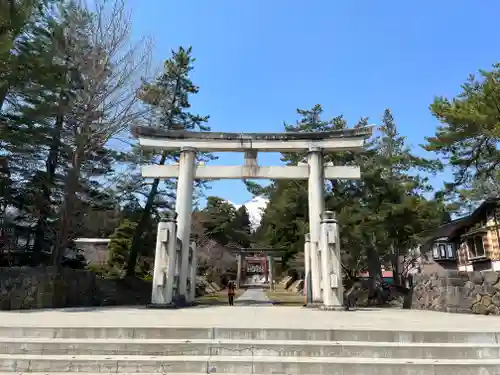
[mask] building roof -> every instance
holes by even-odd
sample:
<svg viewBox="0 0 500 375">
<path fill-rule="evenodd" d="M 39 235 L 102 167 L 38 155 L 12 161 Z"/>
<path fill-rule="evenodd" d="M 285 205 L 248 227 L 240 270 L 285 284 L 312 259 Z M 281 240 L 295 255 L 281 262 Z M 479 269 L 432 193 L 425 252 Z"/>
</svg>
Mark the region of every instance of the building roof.
<svg viewBox="0 0 500 375">
<path fill-rule="evenodd" d="M 86 243 L 93 244 L 106 244 L 110 242 L 110 239 L 108 238 L 77 238 L 73 241 L 77 244 L 82 244 Z"/>
<path fill-rule="evenodd" d="M 479 216 L 481 216 L 488 209 L 496 206 L 500 204 L 500 198 L 488 198 L 470 215 L 469 216 L 472 220 L 473 222 Z"/>
<path fill-rule="evenodd" d="M 444 224 L 438 227 L 424 232 L 420 234 L 423 239 L 422 243 L 423 242 L 427 242 L 434 239 L 442 237 L 451 238 L 455 235 L 457 231 L 465 227 L 474 223 L 478 218 L 484 214 L 486 210 L 500 203 L 500 198 L 490 198 L 487 199 L 469 215 L 452 221 Z"/>
<path fill-rule="evenodd" d="M 467 225 L 470 221 L 470 216 L 460 218 L 444 224 L 436 228 L 431 229 L 421 234 L 425 242 L 437 238 L 444 237 L 449 238 L 453 237 L 454 233 L 462 228 Z"/>
</svg>

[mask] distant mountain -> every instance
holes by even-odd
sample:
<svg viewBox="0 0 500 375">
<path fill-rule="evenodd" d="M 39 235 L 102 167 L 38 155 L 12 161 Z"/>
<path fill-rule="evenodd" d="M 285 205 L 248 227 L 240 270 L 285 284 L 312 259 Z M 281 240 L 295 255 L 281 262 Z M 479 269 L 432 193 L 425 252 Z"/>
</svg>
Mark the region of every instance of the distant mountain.
<svg viewBox="0 0 500 375">
<path fill-rule="evenodd" d="M 252 228 L 252 230 L 256 230 L 260 225 L 264 211 L 268 204 L 269 200 L 261 196 L 257 196 L 249 201 L 241 205 L 233 204 L 235 203 L 229 202 L 237 209 L 241 207 L 241 206 L 245 206 L 247 210 Z"/>
</svg>

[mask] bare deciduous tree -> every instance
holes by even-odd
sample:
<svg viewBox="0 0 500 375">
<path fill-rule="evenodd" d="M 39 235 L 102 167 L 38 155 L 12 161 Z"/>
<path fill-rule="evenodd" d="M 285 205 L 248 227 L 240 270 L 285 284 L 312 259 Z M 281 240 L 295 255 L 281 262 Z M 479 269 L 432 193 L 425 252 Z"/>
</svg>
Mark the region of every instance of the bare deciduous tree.
<svg viewBox="0 0 500 375">
<path fill-rule="evenodd" d="M 69 162 L 65 167 L 64 197 L 60 212 L 60 224 L 58 230 L 56 250 L 54 254 L 54 261 L 59 262 L 68 244 L 79 208 L 78 203 L 84 190 L 83 182 L 87 182 L 100 175 L 109 167 L 113 139 L 128 131 L 129 127 L 146 114 L 143 106 L 139 105 L 137 93 L 143 80 L 148 73 L 152 44 L 150 38 L 144 38 L 137 42 L 132 42 L 130 16 L 127 12 L 124 0 L 96 0 L 92 6 L 81 3 L 66 12 L 65 31 L 62 56 L 69 56 L 71 80 L 77 83 L 61 135 L 64 142 L 64 152 Z M 96 170 L 95 165 L 101 166 L 104 170 Z"/>
<path fill-rule="evenodd" d="M 192 235 L 197 244 L 197 258 L 200 269 L 204 269 L 206 273 L 215 273 L 221 275 L 225 273 L 228 269 L 235 268 L 236 264 L 236 258 L 231 249 L 218 243 L 218 242 L 210 238 L 198 216 L 194 213 L 192 224 Z"/>
</svg>

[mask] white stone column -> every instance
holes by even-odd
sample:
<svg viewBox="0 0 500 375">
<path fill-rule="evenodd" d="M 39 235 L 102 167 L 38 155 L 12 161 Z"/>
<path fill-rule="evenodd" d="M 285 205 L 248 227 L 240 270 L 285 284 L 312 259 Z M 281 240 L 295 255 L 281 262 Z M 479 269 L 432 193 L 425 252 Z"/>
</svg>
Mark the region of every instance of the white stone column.
<svg viewBox="0 0 500 375">
<path fill-rule="evenodd" d="M 269 268 L 268 257 L 264 255 L 263 260 L 264 273 L 265 279 L 265 283 L 268 283 L 269 281 Z"/>
<path fill-rule="evenodd" d="M 187 300 L 188 294 L 187 285 L 187 281 L 189 270 L 189 256 L 192 210 L 193 189 L 196 149 L 186 147 L 181 150 L 179 164 L 179 177 L 177 183 L 176 210 L 178 215 L 177 219 L 178 225 L 178 238 L 182 241 L 182 245 L 179 280 L 179 298 L 183 298 Z"/>
<path fill-rule="evenodd" d="M 336 238 L 335 249 L 333 253 L 334 257 L 333 258 L 333 271 L 336 276 L 337 274 L 337 287 L 335 291 L 335 295 L 336 299 L 334 299 L 334 303 L 339 306 L 343 307 L 344 288 L 343 283 L 342 271 L 341 260 L 340 231 L 340 227 L 334 213 L 333 215 L 334 225 Z"/>
<path fill-rule="evenodd" d="M 274 274 L 273 270 L 274 264 L 273 259 L 273 255 L 268 255 L 268 264 L 269 284 L 271 289 L 273 289 L 274 285 Z"/>
<path fill-rule="evenodd" d="M 174 280 L 174 292 L 173 296 L 176 301 L 179 299 L 179 283 L 181 268 L 182 249 L 181 242 L 179 238 L 177 236 L 176 243 L 176 248 L 175 246 L 176 252 L 176 260 L 174 268 L 175 277 Z M 178 230 L 178 225 L 177 228 Z"/>
<path fill-rule="evenodd" d="M 168 217 L 162 218 L 158 226 L 155 255 L 153 275 L 151 304 L 156 305 L 162 305 L 172 303 L 174 281 L 175 277 L 176 257 L 176 241 L 177 241 L 175 216 L 171 213 Z"/>
<path fill-rule="evenodd" d="M 243 262 L 243 254 L 240 252 L 238 252 L 237 257 L 237 270 L 236 283 L 236 287 L 239 288 L 241 287 L 241 282 Z"/>
<path fill-rule="evenodd" d="M 323 166 L 323 157 L 321 148 L 310 148 L 308 155 L 309 175 L 308 184 L 309 206 L 310 245 L 312 293 L 313 302 L 321 302 L 322 298 L 321 291 L 321 273 L 319 247 L 321 227 L 320 229 L 321 215 L 324 210 L 324 189 Z"/>
<path fill-rule="evenodd" d="M 306 296 L 306 303 L 312 303 L 312 288 L 311 281 L 310 252 L 310 235 L 309 233 L 305 235 L 304 252 L 304 261 L 305 273 L 304 288 Z"/>
<path fill-rule="evenodd" d="M 194 301 L 196 297 L 196 287 L 197 265 L 197 253 L 196 242 L 192 241 L 194 242 L 191 242 L 191 246 L 192 256 L 190 268 L 190 288 L 188 301 Z"/>
<path fill-rule="evenodd" d="M 343 302 L 343 292 L 342 275 L 340 263 L 340 251 L 337 221 L 333 212 L 329 211 L 325 211 L 322 216 L 321 227 L 322 225 L 321 240 L 321 256 L 322 270 L 323 304 L 325 308 L 342 308 Z"/>
</svg>

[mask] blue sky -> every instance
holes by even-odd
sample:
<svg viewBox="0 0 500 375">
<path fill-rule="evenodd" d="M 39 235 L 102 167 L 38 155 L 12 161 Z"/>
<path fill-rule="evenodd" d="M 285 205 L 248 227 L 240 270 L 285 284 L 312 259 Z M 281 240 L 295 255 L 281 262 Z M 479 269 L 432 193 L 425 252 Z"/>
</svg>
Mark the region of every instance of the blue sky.
<svg viewBox="0 0 500 375">
<path fill-rule="evenodd" d="M 460 0 L 419 1 L 317 0 L 246 0 L 130 0 L 134 38 L 150 34 L 155 40 L 154 63 L 159 64 L 170 56 L 170 51 L 178 46 L 192 46 L 196 60 L 193 81 L 200 86 L 200 93 L 192 98 L 193 112 L 211 116 L 210 123 L 213 131 L 252 132 L 282 131 L 284 122 L 297 121 L 296 108 L 309 108 L 318 103 L 322 104 L 327 118 L 343 114 L 351 124 L 363 116 L 369 116 L 372 123 L 378 124 L 385 108 L 391 108 L 400 131 L 417 150 L 424 136 L 433 134 L 436 124 L 427 107 L 436 95 L 452 96 L 460 92 L 460 85 L 468 75 L 499 60 L 500 31 L 497 18 L 500 11 L 500 2 L 492 1 L 475 2 Z M 237 203 L 242 203 L 251 198 L 241 181 L 222 181 L 213 183 L 208 195 L 217 195 Z M 242 162 L 242 155 L 221 155 L 216 164 L 236 165 Z M 259 155 L 262 165 L 278 163 L 278 155 Z M 440 187 L 443 176 L 434 179 L 436 187 Z"/>
</svg>

